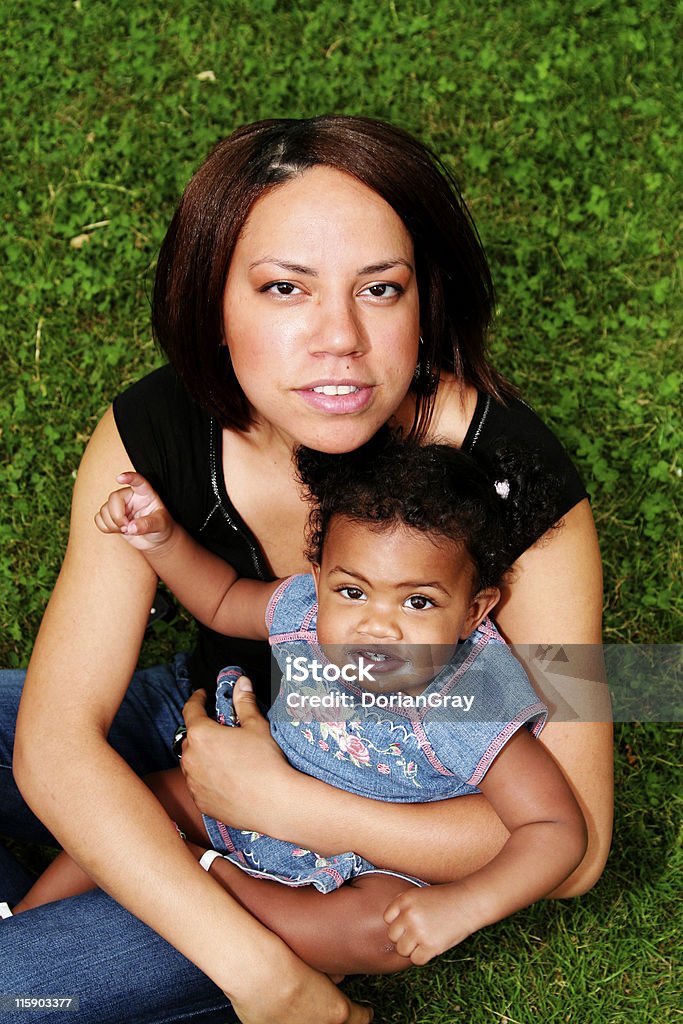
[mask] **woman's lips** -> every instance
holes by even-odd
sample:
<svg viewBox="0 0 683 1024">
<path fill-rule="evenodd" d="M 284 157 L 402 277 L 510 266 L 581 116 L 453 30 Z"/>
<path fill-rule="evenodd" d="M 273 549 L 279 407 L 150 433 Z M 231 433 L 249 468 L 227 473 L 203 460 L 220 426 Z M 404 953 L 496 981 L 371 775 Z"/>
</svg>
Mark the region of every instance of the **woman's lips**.
<svg viewBox="0 0 683 1024">
<path fill-rule="evenodd" d="M 295 391 L 310 408 L 326 413 L 343 414 L 357 413 L 365 409 L 372 399 L 373 387 L 363 383 L 349 382 L 333 383 L 321 381 Z"/>
</svg>

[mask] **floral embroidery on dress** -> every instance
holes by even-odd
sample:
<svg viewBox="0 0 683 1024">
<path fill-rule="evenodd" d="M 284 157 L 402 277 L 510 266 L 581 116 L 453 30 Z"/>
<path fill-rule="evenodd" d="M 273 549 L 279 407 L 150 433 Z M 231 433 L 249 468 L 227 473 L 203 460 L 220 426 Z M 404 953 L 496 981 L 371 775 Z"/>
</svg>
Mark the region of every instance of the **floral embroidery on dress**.
<svg viewBox="0 0 683 1024">
<path fill-rule="evenodd" d="M 416 788 L 422 788 L 417 779 L 418 765 L 415 760 L 405 760 L 403 744 L 393 741 L 385 748 L 376 745 L 363 736 L 362 723 L 356 719 L 344 721 L 328 721 L 310 720 L 304 727 L 304 723 L 299 721 L 290 721 L 291 726 L 299 730 L 308 743 L 316 746 L 324 754 L 330 754 L 335 760 L 352 764 L 356 768 L 374 768 L 380 775 L 391 776 L 395 769 L 384 759 L 388 756 L 392 758 L 394 767 L 402 770 L 403 777 Z M 402 724 L 399 728 L 404 742 L 408 743 L 410 734 Z"/>
<path fill-rule="evenodd" d="M 339 739 L 339 745 L 341 750 L 348 754 L 349 758 L 354 765 L 358 767 L 370 767 L 370 753 L 367 747 L 359 737 L 346 734 L 342 734 Z"/>
<path fill-rule="evenodd" d="M 315 858 L 315 868 L 318 869 L 328 867 L 331 862 L 326 858 L 312 851 L 301 848 L 294 848 L 291 855 L 295 858 L 300 858 L 308 856 L 312 853 Z"/>
<path fill-rule="evenodd" d="M 326 741 L 329 737 L 338 745 L 338 752 L 346 756 L 357 767 L 370 767 L 370 753 L 368 748 L 361 738 L 347 731 L 347 725 L 355 729 L 359 729 L 360 723 L 356 722 L 320 722 L 319 726 L 322 740 L 318 743 L 322 750 L 330 749 Z M 348 759 L 344 757 L 339 759 Z"/>
</svg>

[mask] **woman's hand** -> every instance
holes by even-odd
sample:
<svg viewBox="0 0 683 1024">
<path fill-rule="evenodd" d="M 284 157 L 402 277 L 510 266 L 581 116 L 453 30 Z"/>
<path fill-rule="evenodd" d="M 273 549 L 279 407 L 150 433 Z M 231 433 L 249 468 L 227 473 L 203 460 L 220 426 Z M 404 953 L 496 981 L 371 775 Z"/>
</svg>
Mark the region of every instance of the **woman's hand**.
<svg viewBox="0 0 683 1024">
<path fill-rule="evenodd" d="M 280 749 L 271 737 L 268 723 L 259 710 L 249 681 L 242 677 L 235 687 L 233 699 L 241 728 L 226 728 L 213 721 L 206 712 L 206 692 L 198 689 L 184 706 L 183 715 L 187 729 L 187 737 L 182 747 L 181 765 L 192 796 L 200 811 L 238 828 L 251 829 L 276 836 L 281 810 L 287 803 L 288 785 L 294 772 Z"/>
<path fill-rule="evenodd" d="M 292 964 L 288 963 L 284 971 L 279 971 L 276 963 L 268 965 L 277 983 L 262 986 L 254 999 L 243 1000 L 226 993 L 242 1024 L 369 1024 L 374 1015 L 373 1010 L 351 1001 L 324 975 L 308 967 L 292 954 Z"/>
</svg>

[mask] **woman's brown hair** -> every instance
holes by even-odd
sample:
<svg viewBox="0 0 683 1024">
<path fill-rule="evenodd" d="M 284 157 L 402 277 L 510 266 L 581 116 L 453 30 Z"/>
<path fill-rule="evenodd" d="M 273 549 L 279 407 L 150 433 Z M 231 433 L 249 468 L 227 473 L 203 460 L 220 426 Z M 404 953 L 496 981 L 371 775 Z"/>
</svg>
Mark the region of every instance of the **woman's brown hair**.
<svg viewBox="0 0 683 1024">
<path fill-rule="evenodd" d="M 327 115 L 305 120 L 283 119 L 261 121 L 242 127 L 217 145 L 188 184 L 161 247 L 153 295 L 153 327 L 158 342 L 191 395 L 218 418 L 222 426 L 244 431 L 251 423 L 251 409 L 234 374 L 223 339 L 222 308 L 224 288 L 233 251 L 254 203 L 267 191 L 316 165 L 328 166 L 355 177 L 383 198 L 402 219 L 413 240 L 420 304 L 422 343 L 413 389 L 416 396 L 415 433 L 422 437 L 428 425 L 439 372 L 443 368 L 480 390 L 499 398 L 512 394 L 511 386 L 488 364 L 485 344 L 494 304 L 493 286 L 487 261 L 473 221 L 449 173 L 424 145 L 402 130 L 371 118 Z"/>
</svg>

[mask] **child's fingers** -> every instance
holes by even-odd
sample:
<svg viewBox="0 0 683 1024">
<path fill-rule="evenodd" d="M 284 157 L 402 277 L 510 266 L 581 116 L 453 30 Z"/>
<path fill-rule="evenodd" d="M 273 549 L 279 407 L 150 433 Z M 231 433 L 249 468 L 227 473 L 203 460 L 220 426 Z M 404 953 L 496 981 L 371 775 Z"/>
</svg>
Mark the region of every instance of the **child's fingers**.
<svg viewBox="0 0 683 1024">
<path fill-rule="evenodd" d="M 94 517 L 95 523 L 98 529 L 103 533 L 120 532 L 119 528 L 117 527 L 112 528 L 111 526 L 106 523 L 102 515 L 101 511 L 98 511 Z"/>
<path fill-rule="evenodd" d="M 130 487 L 135 495 L 141 497 L 149 497 L 156 496 L 156 493 L 149 482 L 140 473 L 129 471 L 117 475 L 116 480 Z"/>
<path fill-rule="evenodd" d="M 385 910 L 383 916 L 385 923 L 389 925 L 397 918 L 400 912 L 400 906 L 396 898 L 389 903 L 389 904 Z"/>
<path fill-rule="evenodd" d="M 417 933 L 408 916 L 400 906 L 400 895 L 387 909 L 384 914 L 384 920 L 388 925 L 387 934 L 389 939 L 395 946 L 398 953 L 405 957 L 410 957 L 418 945 Z"/>
<path fill-rule="evenodd" d="M 403 937 L 407 929 L 407 922 L 405 914 L 402 914 L 402 909 L 400 899 L 402 894 L 399 894 L 388 906 L 385 911 L 383 917 L 386 924 L 388 925 L 387 934 L 391 942 L 396 945 L 398 950 L 398 943 Z"/>
<path fill-rule="evenodd" d="M 132 490 L 128 487 L 111 494 L 96 516 L 96 523 L 103 532 L 120 532 L 123 527 L 127 525 L 129 519 L 127 511 L 127 503 L 132 495 Z"/>
<path fill-rule="evenodd" d="M 429 948 L 420 944 L 416 944 L 415 948 L 410 955 L 410 959 L 415 966 L 422 966 L 426 964 L 437 954 L 429 949 Z"/>
<path fill-rule="evenodd" d="M 416 965 L 422 965 L 428 962 L 433 955 L 427 947 L 423 946 L 418 934 L 409 928 L 404 928 L 401 924 L 401 928 L 397 929 L 401 933 L 394 936 L 392 927 L 388 931 L 388 937 L 390 941 L 394 946 L 396 951 L 399 955 L 411 960 Z"/>
<path fill-rule="evenodd" d="M 415 887 L 411 886 L 395 896 L 387 906 L 383 915 L 383 919 L 388 926 L 397 919 L 401 913 L 406 911 L 411 905 L 411 901 L 415 894 Z"/>
<path fill-rule="evenodd" d="M 387 932 L 389 938 L 392 943 L 397 944 L 402 938 L 406 930 L 405 926 L 405 922 L 403 922 L 399 915 L 389 926 Z"/>
<path fill-rule="evenodd" d="M 182 709 L 182 713 L 183 719 L 188 731 L 194 723 L 207 719 L 208 715 L 206 708 L 207 692 L 203 689 L 197 689 L 190 697 Z"/>
<path fill-rule="evenodd" d="M 141 536 L 162 532 L 166 526 L 166 517 L 162 511 L 155 511 L 147 514 L 137 514 L 134 518 L 127 522 L 126 533 Z"/>
<path fill-rule="evenodd" d="M 385 910 L 384 919 L 389 925 L 387 932 L 388 939 L 395 947 L 397 954 L 409 959 L 416 965 L 425 965 L 435 954 L 436 950 L 430 946 L 430 942 L 425 943 L 425 936 L 422 929 L 416 926 L 409 920 L 408 915 L 399 908 L 397 899 Z"/>
<path fill-rule="evenodd" d="M 418 946 L 417 942 L 411 934 L 404 932 L 396 941 L 389 936 L 390 940 L 395 946 L 397 953 L 403 957 L 412 959 L 415 952 Z"/>
<path fill-rule="evenodd" d="M 129 519 L 129 503 L 134 494 L 129 486 L 111 493 L 107 501 L 101 510 L 106 521 L 108 515 L 114 523 L 120 527 L 126 524 Z"/>
</svg>

